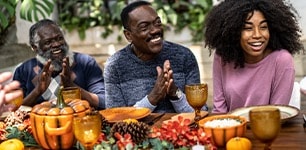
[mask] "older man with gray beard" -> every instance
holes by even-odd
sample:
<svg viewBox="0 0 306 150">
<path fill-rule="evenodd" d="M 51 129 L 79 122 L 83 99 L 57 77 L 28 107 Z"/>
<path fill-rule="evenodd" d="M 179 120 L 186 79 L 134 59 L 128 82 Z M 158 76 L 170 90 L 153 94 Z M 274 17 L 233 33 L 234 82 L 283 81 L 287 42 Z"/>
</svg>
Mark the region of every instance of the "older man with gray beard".
<svg viewBox="0 0 306 150">
<path fill-rule="evenodd" d="M 33 106 L 44 101 L 53 100 L 57 98 L 59 86 L 62 84 L 65 87 L 80 87 L 82 99 L 87 100 L 91 106 L 97 109 L 105 109 L 105 100 L 104 81 L 101 68 L 93 58 L 87 55 L 70 51 L 68 45 L 65 40 L 63 33 L 58 25 L 51 20 L 45 19 L 38 22 L 31 27 L 29 35 L 31 48 L 36 54 L 36 58 L 31 58 L 16 68 L 13 79 L 20 81 L 24 94 L 24 101 L 22 105 Z"/>
</svg>

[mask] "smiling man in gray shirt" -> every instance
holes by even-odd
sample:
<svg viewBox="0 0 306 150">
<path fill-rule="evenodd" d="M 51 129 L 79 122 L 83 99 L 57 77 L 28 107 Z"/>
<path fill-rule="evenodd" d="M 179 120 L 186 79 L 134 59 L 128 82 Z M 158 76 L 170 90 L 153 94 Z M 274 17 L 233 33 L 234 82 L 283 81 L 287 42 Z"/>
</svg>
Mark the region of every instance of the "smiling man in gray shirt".
<svg viewBox="0 0 306 150">
<path fill-rule="evenodd" d="M 145 107 L 149 108 L 153 112 L 193 112 L 192 108 L 188 103 L 184 91 L 184 86 L 187 84 L 200 83 L 200 78 L 198 64 L 192 52 L 187 48 L 180 45 L 163 40 L 163 30 L 161 20 L 155 11 L 148 2 L 142 1 L 137 1 L 124 8 L 121 14 L 122 23 L 124 27 L 124 34 L 126 38 L 130 43 L 129 45 L 117 52 L 108 59 L 105 67 L 104 74 L 106 98 L 106 108 L 128 106 Z M 205 105 L 202 110 L 208 110 Z"/>
</svg>

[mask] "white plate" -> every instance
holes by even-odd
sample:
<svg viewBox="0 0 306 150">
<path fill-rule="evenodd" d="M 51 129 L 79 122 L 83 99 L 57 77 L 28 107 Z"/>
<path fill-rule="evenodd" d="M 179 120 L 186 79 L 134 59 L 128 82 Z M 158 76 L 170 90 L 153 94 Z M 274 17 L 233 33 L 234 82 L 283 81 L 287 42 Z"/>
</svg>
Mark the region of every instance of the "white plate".
<svg viewBox="0 0 306 150">
<path fill-rule="evenodd" d="M 235 115 L 238 116 L 242 116 L 246 118 L 249 123 L 249 111 L 254 108 L 263 107 L 275 107 L 279 109 L 281 113 L 281 120 L 284 121 L 294 117 L 298 115 L 299 113 L 299 109 L 296 108 L 291 106 L 283 105 L 265 105 L 261 106 L 253 106 L 241 108 L 239 108 L 230 112 L 229 114 Z"/>
</svg>

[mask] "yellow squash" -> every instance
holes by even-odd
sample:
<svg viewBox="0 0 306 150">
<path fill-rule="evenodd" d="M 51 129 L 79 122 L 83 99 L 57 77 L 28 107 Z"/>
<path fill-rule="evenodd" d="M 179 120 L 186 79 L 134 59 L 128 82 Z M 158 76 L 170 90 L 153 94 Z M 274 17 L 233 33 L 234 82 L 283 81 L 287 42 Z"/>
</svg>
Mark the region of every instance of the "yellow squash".
<svg viewBox="0 0 306 150">
<path fill-rule="evenodd" d="M 23 142 L 18 139 L 10 139 L 8 140 L 7 140 L 1 143 L 0 146 L 0 150 L 24 150 L 24 146 Z"/>
</svg>

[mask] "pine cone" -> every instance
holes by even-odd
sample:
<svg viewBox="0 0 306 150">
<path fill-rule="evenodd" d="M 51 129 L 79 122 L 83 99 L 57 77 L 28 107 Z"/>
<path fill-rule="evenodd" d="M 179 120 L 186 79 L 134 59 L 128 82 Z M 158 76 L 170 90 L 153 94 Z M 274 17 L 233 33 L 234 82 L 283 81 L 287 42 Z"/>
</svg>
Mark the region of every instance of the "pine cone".
<svg viewBox="0 0 306 150">
<path fill-rule="evenodd" d="M 102 122 L 101 123 L 102 129 L 105 129 L 111 127 L 112 125 L 109 121 L 108 123 L 108 119 L 107 121 L 106 119 L 102 114 L 101 117 Z"/>
<path fill-rule="evenodd" d="M 148 138 L 148 133 L 149 135 L 150 128 L 146 123 L 140 122 L 133 122 L 129 123 L 125 122 L 118 122 L 114 124 L 111 129 L 111 134 L 112 136 L 117 132 L 124 136 L 124 134 L 130 134 L 134 143 L 138 144 L 142 142 L 144 140 Z"/>
</svg>

